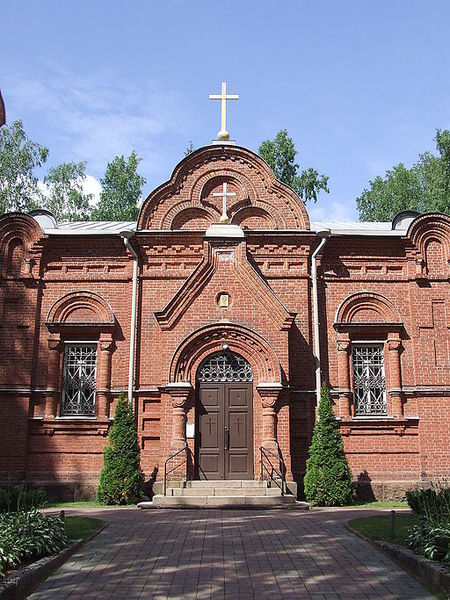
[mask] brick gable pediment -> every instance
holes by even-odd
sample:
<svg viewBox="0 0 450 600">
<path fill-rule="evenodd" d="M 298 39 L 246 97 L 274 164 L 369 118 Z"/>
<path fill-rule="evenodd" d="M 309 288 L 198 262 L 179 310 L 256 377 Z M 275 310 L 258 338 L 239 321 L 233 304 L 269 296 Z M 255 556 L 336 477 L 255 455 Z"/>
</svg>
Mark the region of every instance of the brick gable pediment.
<svg viewBox="0 0 450 600">
<path fill-rule="evenodd" d="M 295 317 L 294 313 L 289 312 L 272 289 L 249 260 L 245 241 L 205 241 L 203 257 L 196 268 L 179 289 L 163 310 L 155 312 L 155 317 L 163 330 L 172 330 L 187 311 L 197 312 L 201 315 L 207 311 L 212 318 L 216 317 L 216 321 L 225 320 L 248 323 L 254 314 L 259 322 L 262 314 L 279 330 L 289 329 Z M 228 296 L 227 306 L 220 306 L 220 295 Z"/>
<path fill-rule="evenodd" d="M 222 188 L 223 183 L 227 183 L 228 189 L 231 194 L 228 204 L 228 213 L 232 222 L 246 229 L 273 230 L 310 229 L 309 218 L 304 205 L 292 189 L 277 180 L 270 168 L 264 160 L 249 150 L 236 146 L 209 146 L 197 150 L 181 161 L 174 171 L 170 180 L 154 190 L 144 202 L 138 221 L 138 230 L 205 230 L 213 223 L 219 221 L 222 209 L 221 200 L 217 194 Z"/>
</svg>

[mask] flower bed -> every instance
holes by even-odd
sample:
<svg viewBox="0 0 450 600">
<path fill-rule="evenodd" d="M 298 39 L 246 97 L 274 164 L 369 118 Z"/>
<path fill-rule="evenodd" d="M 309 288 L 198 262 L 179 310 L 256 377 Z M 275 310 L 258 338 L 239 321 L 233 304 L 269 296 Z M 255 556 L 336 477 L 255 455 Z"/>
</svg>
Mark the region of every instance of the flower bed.
<svg viewBox="0 0 450 600">
<path fill-rule="evenodd" d="M 42 557 L 57 553 L 65 547 L 68 543 L 64 521 L 61 516 L 48 516 L 33 510 L 26 512 L 17 512 L 0 514 L 0 580 L 4 577 L 7 570 L 15 569 L 24 564 Z"/>
</svg>

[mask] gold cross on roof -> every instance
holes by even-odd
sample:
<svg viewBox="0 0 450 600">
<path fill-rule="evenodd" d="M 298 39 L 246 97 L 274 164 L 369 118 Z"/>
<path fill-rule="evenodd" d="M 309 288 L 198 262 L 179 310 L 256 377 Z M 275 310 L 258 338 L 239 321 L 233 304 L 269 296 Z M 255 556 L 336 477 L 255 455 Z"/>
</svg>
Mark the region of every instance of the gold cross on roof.
<svg viewBox="0 0 450 600">
<path fill-rule="evenodd" d="M 229 133 L 226 129 L 226 100 L 238 100 L 240 95 L 232 94 L 227 94 L 226 87 L 226 82 L 222 82 L 222 90 L 221 94 L 210 94 L 208 99 L 215 100 L 221 100 L 221 128 L 217 135 L 217 139 L 226 141 L 229 140 Z"/>
</svg>

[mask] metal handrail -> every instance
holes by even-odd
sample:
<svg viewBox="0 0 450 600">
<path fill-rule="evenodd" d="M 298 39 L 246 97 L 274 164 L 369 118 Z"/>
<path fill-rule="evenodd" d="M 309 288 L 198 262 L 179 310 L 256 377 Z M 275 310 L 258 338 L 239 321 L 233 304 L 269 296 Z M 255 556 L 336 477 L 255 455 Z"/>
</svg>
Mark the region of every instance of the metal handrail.
<svg viewBox="0 0 450 600">
<path fill-rule="evenodd" d="M 263 479 L 263 472 L 265 471 L 269 477 L 271 482 L 275 483 L 279 487 L 281 491 L 283 497 L 286 493 L 286 476 L 285 478 L 286 469 L 284 461 L 282 457 L 278 455 L 266 448 L 260 447 L 260 469 L 261 479 Z M 279 469 L 277 469 L 269 457 L 272 456 L 279 461 Z M 274 477 L 274 473 L 279 477 L 281 481 L 281 485 Z M 270 470 L 264 463 L 264 458 L 267 460 L 270 466 Z"/>
<path fill-rule="evenodd" d="M 166 496 L 167 490 L 167 475 L 169 474 L 184 464 L 188 462 L 188 453 L 190 450 L 188 446 L 186 446 L 171 454 L 166 460 L 164 466 L 164 476 L 163 491 L 163 495 Z M 167 466 L 169 462 L 183 451 L 186 451 L 186 455 L 185 460 L 178 464 L 168 471 L 167 470 Z"/>
</svg>

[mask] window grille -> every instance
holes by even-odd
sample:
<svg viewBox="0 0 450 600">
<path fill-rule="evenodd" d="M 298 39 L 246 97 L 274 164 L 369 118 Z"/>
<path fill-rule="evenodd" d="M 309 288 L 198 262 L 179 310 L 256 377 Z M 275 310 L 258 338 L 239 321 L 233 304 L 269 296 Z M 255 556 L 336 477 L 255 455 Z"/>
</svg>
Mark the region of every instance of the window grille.
<svg viewBox="0 0 450 600">
<path fill-rule="evenodd" d="M 253 382 L 253 376 L 250 364 L 243 358 L 229 352 L 212 355 L 207 358 L 200 367 L 198 373 L 198 382 Z"/>
<path fill-rule="evenodd" d="M 384 365 L 384 349 L 383 345 L 355 345 L 352 347 L 353 367 L 353 381 L 354 395 L 355 415 L 387 415 L 386 393 Z"/>
<path fill-rule="evenodd" d="M 96 366 L 96 345 L 67 345 L 65 349 L 64 360 L 62 405 L 61 412 L 61 416 L 95 416 L 95 410 Z"/>
</svg>

